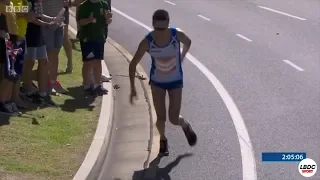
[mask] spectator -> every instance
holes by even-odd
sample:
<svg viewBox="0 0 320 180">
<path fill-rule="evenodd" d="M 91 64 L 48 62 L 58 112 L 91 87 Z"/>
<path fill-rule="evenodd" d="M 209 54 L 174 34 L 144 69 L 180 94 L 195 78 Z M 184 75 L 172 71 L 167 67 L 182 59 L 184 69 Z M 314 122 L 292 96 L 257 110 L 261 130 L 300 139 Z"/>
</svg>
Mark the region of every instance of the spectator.
<svg viewBox="0 0 320 180">
<path fill-rule="evenodd" d="M 16 47 L 17 40 L 18 28 L 16 22 L 16 16 L 14 12 L 7 12 L 7 6 L 14 6 L 9 0 L 0 0 L 1 25 L 0 34 L 1 61 L 2 65 L 1 72 L 4 75 L 0 83 L 0 91 L 1 89 L 0 98 L 0 112 L 10 115 L 18 115 L 22 113 L 15 108 L 15 104 L 10 102 L 11 91 L 15 81 L 16 81 L 16 74 L 14 70 L 14 62 L 12 58 L 8 53 L 6 44 L 8 43 L 12 49 Z"/>
<path fill-rule="evenodd" d="M 17 18 L 16 21 L 18 29 L 18 40 L 17 44 L 18 48 L 21 48 L 22 53 L 20 53 L 16 56 L 16 60 L 14 65 L 15 69 L 15 71 L 18 75 L 18 78 L 12 90 L 11 99 L 12 103 L 13 101 L 19 109 L 26 109 L 27 107 L 23 100 L 22 101 L 19 95 L 20 93 L 20 86 L 21 84 L 20 77 L 22 74 L 23 67 L 24 61 L 24 56 L 26 53 L 26 41 L 25 37 L 27 29 L 28 24 L 28 20 L 33 21 L 31 20 L 35 19 L 35 15 L 31 12 L 27 13 L 23 12 L 19 13 L 16 13 Z M 22 7 L 23 6 L 28 6 L 27 1 L 21 0 L 11 0 L 14 6 L 20 6 L 21 9 Z M 17 107 L 13 106 L 15 110 L 15 108 Z"/>
<path fill-rule="evenodd" d="M 43 27 L 55 27 L 59 26 L 55 23 L 54 18 L 43 14 L 41 0 L 28 0 L 30 10 L 37 15 L 37 18 L 28 23 L 26 35 L 27 47 L 27 53 L 25 57 L 23 72 L 23 77 L 24 81 L 23 85 L 27 98 L 34 103 L 41 105 L 57 106 L 55 102 L 53 102 L 49 93 L 48 81 L 49 81 L 48 65 L 48 61 L 45 42 L 44 37 Z M 38 80 L 39 92 L 35 92 L 35 90 L 32 84 L 32 79 L 31 75 L 33 70 L 34 61 L 38 60 L 38 73 L 37 78 Z"/>
<path fill-rule="evenodd" d="M 78 7 L 81 3 L 85 1 L 86 0 L 72 0 L 74 1 L 70 1 L 72 6 L 76 6 L 77 7 L 76 10 L 76 16 L 78 13 Z M 102 74 L 100 80 L 103 82 L 109 82 L 112 78 L 111 76 L 107 76 Z M 106 26 L 105 33 L 105 40 L 107 39 L 108 35 L 108 24 L 104 25 Z M 111 13 L 111 0 L 107 0 L 106 2 L 108 3 L 108 8 L 107 8 Z M 91 73 L 91 77 L 92 81 L 94 81 L 93 78 L 94 80 L 93 76 L 94 76 L 92 71 Z M 77 20 L 77 28 L 79 31 L 79 23 Z M 77 36 L 78 38 L 78 33 Z"/>
<path fill-rule="evenodd" d="M 64 39 L 64 32 L 63 27 L 51 26 L 46 26 L 48 27 L 44 27 L 44 39 L 46 46 L 48 55 L 49 65 L 49 88 L 54 92 L 62 93 L 66 93 L 67 91 L 68 90 L 64 89 L 60 83 L 57 78 L 58 77 L 59 55 L 60 50 L 63 45 Z M 65 2 L 64 0 L 42 0 L 43 6 L 43 13 L 49 16 L 56 17 L 63 8 L 64 8 Z"/>
<path fill-rule="evenodd" d="M 108 10 L 109 8 L 108 3 L 102 0 L 85 0 L 79 7 L 77 14 L 77 20 L 79 24 L 78 35 L 80 42 L 82 54 L 83 62 L 82 72 L 85 92 L 89 95 L 101 95 L 106 94 L 109 92 L 101 86 L 101 81 L 102 71 L 101 62 L 104 58 L 104 54 L 105 32 L 106 24 L 110 24 L 112 20 L 112 14 Z M 94 77 L 95 78 L 91 79 L 91 72 L 93 72 Z M 105 13 L 101 13 L 103 8 L 104 12 Z"/>
<path fill-rule="evenodd" d="M 66 72 L 68 73 L 72 73 L 73 69 L 72 56 L 72 44 L 69 38 L 68 31 L 69 33 L 69 27 L 68 29 L 69 21 L 69 2 L 67 5 L 65 4 L 66 11 L 65 12 L 65 17 L 64 36 L 64 40 L 63 45 L 67 58 L 67 65 Z"/>
</svg>

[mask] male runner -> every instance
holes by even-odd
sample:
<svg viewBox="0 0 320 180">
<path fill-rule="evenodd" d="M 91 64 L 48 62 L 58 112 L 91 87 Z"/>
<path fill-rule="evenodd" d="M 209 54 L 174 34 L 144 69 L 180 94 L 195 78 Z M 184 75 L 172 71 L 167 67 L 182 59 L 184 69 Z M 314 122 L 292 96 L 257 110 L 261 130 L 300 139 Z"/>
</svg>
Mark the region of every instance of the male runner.
<svg viewBox="0 0 320 180">
<path fill-rule="evenodd" d="M 106 1 L 100 0 L 84 0 L 78 8 L 77 16 L 77 20 L 79 24 L 78 35 L 80 42 L 82 54 L 83 61 L 83 65 L 82 72 L 85 92 L 89 95 L 101 95 L 109 93 L 100 83 L 102 74 L 102 69 L 101 62 L 104 58 L 104 54 L 105 32 L 106 24 L 110 24 L 112 21 L 112 14 L 108 10 L 108 5 Z M 90 73 L 93 72 L 94 77 L 92 82 Z"/>
<path fill-rule="evenodd" d="M 197 141 L 197 137 L 190 124 L 180 115 L 181 101 L 182 97 L 183 79 L 182 63 L 191 45 L 191 41 L 188 36 L 174 28 L 169 28 L 169 15 L 167 11 L 161 9 L 154 12 L 153 17 L 153 23 L 154 31 L 150 32 L 140 43 L 138 49 L 133 58 L 129 66 L 129 72 L 131 87 L 130 102 L 133 103 L 133 99 L 136 95 L 135 80 L 136 67 L 139 62 L 145 53 L 148 52 L 151 56 L 152 60 L 152 64 L 150 72 L 150 82 L 154 104 L 157 116 L 157 120 L 156 125 L 160 135 L 160 146 L 159 155 L 169 155 L 167 139 L 165 135 L 166 107 L 165 100 L 167 91 L 169 95 L 169 101 L 170 103 L 168 113 L 170 122 L 174 125 L 178 125 L 182 127 L 190 146 L 194 146 Z M 184 44 L 182 54 L 180 50 L 180 42 Z"/>
</svg>

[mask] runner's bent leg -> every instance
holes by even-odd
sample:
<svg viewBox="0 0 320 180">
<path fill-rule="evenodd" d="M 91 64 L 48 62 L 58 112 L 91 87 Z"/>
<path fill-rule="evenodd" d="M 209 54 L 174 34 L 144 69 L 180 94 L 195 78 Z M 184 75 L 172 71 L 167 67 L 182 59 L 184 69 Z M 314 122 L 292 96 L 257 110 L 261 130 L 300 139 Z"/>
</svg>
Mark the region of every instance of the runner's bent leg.
<svg viewBox="0 0 320 180">
<path fill-rule="evenodd" d="M 169 98 L 169 119 L 172 124 L 181 126 L 184 132 L 190 146 L 194 146 L 195 145 L 197 141 L 197 137 L 191 126 L 188 121 L 186 121 L 183 117 L 179 115 L 180 113 L 182 97 L 182 88 L 176 88 L 168 90 Z"/>
</svg>

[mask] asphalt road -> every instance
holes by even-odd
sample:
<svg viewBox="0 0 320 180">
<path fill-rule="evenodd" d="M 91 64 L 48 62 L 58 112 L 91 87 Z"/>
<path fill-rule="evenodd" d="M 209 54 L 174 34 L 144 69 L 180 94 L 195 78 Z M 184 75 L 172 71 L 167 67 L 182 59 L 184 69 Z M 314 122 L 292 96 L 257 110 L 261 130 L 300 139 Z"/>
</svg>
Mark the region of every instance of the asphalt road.
<svg viewBox="0 0 320 180">
<path fill-rule="evenodd" d="M 188 147 L 187 142 L 181 130 L 168 124 L 167 135 L 169 140 L 171 155 L 161 160 L 160 168 L 164 168 L 178 156 L 187 152 L 193 152 L 195 156 L 184 159 L 167 174 L 174 180 L 254 180 L 254 175 L 243 176 L 251 170 L 242 167 L 256 166 L 257 180 L 295 180 L 306 179 L 298 173 L 298 163 L 261 163 L 261 153 L 266 151 L 273 152 L 306 152 L 309 157 L 320 163 L 320 122 L 320 42 L 319 38 L 320 30 L 320 0 L 244 0 L 240 1 L 232 0 L 201 0 L 193 1 L 173 0 L 169 1 L 155 0 L 118 0 L 112 2 L 115 9 L 113 23 L 110 27 L 110 37 L 120 44 L 133 54 L 142 38 L 146 35 L 147 29 L 118 13 L 120 11 L 150 27 L 152 14 L 156 9 L 163 8 L 169 11 L 172 25 L 181 29 L 187 33 L 193 41 L 190 53 L 211 71 L 218 78 L 230 95 L 241 114 L 251 141 L 247 141 L 244 135 L 246 131 L 240 128 L 241 122 L 234 114 L 235 110 L 226 107 L 231 103 L 222 101 L 226 95 L 216 89 L 202 71 L 189 61 L 184 63 L 185 83 L 183 105 L 181 114 L 189 120 L 198 134 L 199 142 L 197 146 L 193 148 Z M 243 164 L 243 160 L 248 158 L 249 154 L 240 150 L 251 149 L 251 144 L 255 160 Z M 147 54 L 141 62 L 148 73 L 151 60 Z M 320 179 L 319 171 L 316 176 L 308 179 Z M 242 147 L 240 141 L 248 143 Z"/>
</svg>

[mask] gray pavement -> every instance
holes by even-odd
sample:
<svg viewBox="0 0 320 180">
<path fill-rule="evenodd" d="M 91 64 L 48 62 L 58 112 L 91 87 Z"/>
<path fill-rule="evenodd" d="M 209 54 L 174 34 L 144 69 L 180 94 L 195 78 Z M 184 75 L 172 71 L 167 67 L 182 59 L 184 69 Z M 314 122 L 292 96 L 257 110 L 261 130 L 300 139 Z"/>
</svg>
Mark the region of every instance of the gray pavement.
<svg viewBox="0 0 320 180">
<path fill-rule="evenodd" d="M 247 126 L 253 147 L 259 180 L 283 180 L 304 179 L 298 172 L 297 163 L 277 163 L 267 164 L 261 163 L 261 152 L 268 151 L 306 151 L 309 157 L 320 163 L 320 126 L 318 122 L 320 118 L 320 45 L 319 36 L 320 30 L 318 9 L 320 2 L 313 0 L 245 1 L 208 1 L 204 0 L 192 1 L 171 0 L 175 5 L 156 0 L 138 0 L 134 2 L 127 0 L 113 1 L 113 7 L 151 27 L 151 16 L 154 10 L 162 7 L 170 12 L 173 25 L 180 28 L 190 35 L 193 41 L 191 53 L 216 75 L 231 95 L 238 107 Z M 172 154 L 160 161 L 159 168 L 164 168 L 179 155 L 188 152 L 193 152 L 194 156 L 183 160 L 167 174 L 174 180 L 237 180 L 242 179 L 242 167 L 241 156 L 238 139 L 232 119 L 218 93 L 201 72 L 188 61 L 184 64 L 185 72 L 185 83 L 182 113 L 193 125 L 199 136 L 199 143 L 197 147 L 189 148 L 182 131 L 169 125 L 167 132 Z M 114 20 L 110 30 L 110 37 L 116 41 L 133 54 L 141 40 L 147 32 L 144 28 L 114 12 Z M 259 8 L 258 6 L 263 6 L 304 18 L 307 20 L 301 20 L 277 13 Z M 148 73 L 150 65 L 150 58 L 145 56 L 141 63 Z M 288 60 L 304 70 L 299 71 L 282 60 Z M 244 36 L 252 41 L 239 38 L 237 34 Z M 320 179 L 319 173 L 314 177 L 308 179 Z M 199 13 L 210 20 L 198 17 Z"/>
<path fill-rule="evenodd" d="M 105 60 L 109 70 L 113 77 L 112 81 L 114 86 L 117 85 L 121 87 L 115 90 L 115 103 L 114 117 L 109 147 L 107 155 L 100 175 L 98 179 L 101 180 L 110 180 L 119 179 L 123 180 L 132 179 L 135 171 L 138 172 L 144 169 L 144 164 L 148 157 L 148 145 L 150 138 L 150 118 L 149 107 L 140 81 L 137 77 L 136 82 L 137 94 L 138 98 L 135 102 L 135 105 L 130 105 L 129 100 L 130 86 L 128 74 L 128 61 L 115 47 L 108 43 L 106 45 Z M 135 178 L 140 179 L 141 174 L 135 174 Z"/>
</svg>

